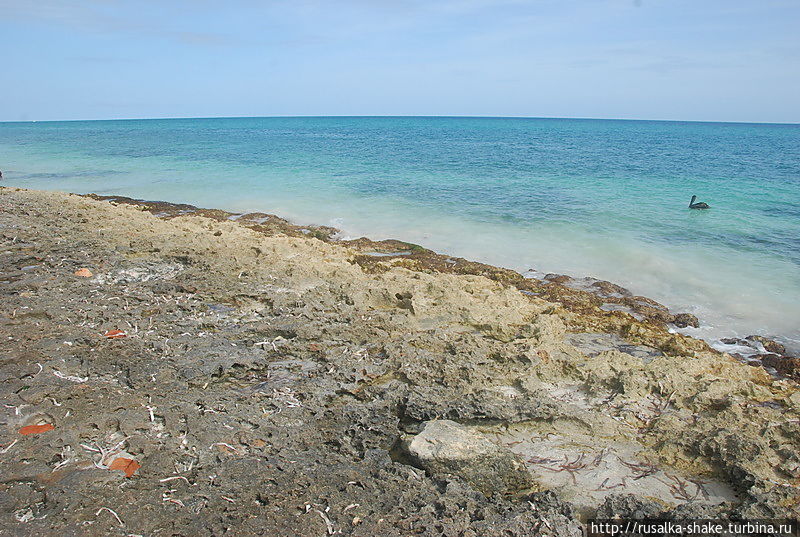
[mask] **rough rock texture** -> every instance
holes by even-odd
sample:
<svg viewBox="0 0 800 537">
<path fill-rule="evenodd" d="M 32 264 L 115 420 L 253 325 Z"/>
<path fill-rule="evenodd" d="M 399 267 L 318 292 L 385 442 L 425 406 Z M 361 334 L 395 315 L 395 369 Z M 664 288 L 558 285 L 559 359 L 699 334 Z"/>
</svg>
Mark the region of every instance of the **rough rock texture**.
<svg viewBox="0 0 800 537">
<path fill-rule="evenodd" d="M 297 227 L 270 215 L 237 215 L 164 204 L 117 203 L 77 196 L 2 188 L 0 192 L 0 519 L 2 535 L 428 535 L 499 536 L 580 534 L 578 521 L 602 508 L 611 517 L 639 504 L 606 499 L 613 494 L 632 494 L 641 503 L 655 496 L 667 513 L 694 511 L 741 516 L 797 514 L 800 497 L 800 395 L 796 384 L 713 351 L 703 342 L 667 331 L 659 305 L 603 286 L 609 298 L 465 260 L 452 259 L 397 241 L 330 241 L 332 230 Z M 503 486 L 479 491 L 462 477 L 421 471 L 397 452 L 403 438 L 421 433 L 427 421 L 446 419 L 523 458 L 536 492 L 505 495 Z M 610 300 L 639 304 L 654 315 L 603 310 Z M 142 465 L 129 474 L 111 468 L 122 458 Z M 92 277 L 74 274 L 85 267 Z"/>
<path fill-rule="evenodd" d="M 404 446 L 410 457 L 422 467 L 433 474 L 452 474 L 461 477 L 477 490 L 487 494 L 495 492 L 513 493 L 532 486 L 532 479 L 522 460 L 510 451 L 487 440 L 481 435 L 470 431 L 449 420 L 436 420 L 426 422 L 420 432 L 406 440 Z"/>
<path fill-rule="evenodd" d="M 800 357 L 789 355 L 785 346 L 777 341 L 758 335 L 751 335 L 744 339 L 734 338 L 725 338 L 720 341 L 725 344 L 746 347 L 753 350 L 746 358 L 740 354 L 734 354 L 738 359 L 762 366 L 782 376 L 800 381 Z"/>
</svg>

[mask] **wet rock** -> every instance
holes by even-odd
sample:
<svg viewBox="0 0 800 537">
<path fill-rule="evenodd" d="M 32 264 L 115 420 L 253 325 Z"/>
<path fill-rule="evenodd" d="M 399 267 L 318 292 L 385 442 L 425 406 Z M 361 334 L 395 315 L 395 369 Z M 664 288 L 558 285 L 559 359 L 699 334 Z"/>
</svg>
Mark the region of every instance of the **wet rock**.
<svg viewBox="0 0 800 537">
<path fill-rule="evenodd" d="M 721 338 L 720 342 L 727 345 L 736 345 L 749 347 L 754 348 L 751 342 L 744 339 L 736 338 Z"/>
<path fill-rule="evenodd" d="M 783 356 L 776 354 L 765 354 L 756 356 L 764 366 L 774 368 L 779 374 L 796 379 L 800 379 L 800 358 L 795 358 L 787 356 Z"/>
<path fill-rule="evenodd" d="M 549 282 L 559 284 L 563 284 L 573 279 L 566 275 L 552 273 L 548 273 L 543 278 Z"/>
<path fill-rule="evenodd" d="M 410 458 L 433 475 L 443 475 L 452 474 L 462 478 L 477 490 L 487 495 L 497 492 L 512 493 L 532 486 L 532 480 L 523 461 L 511 452 L 492 443 L 479 434 L 474 433 L 454 422 L 447 420 L 428 421 L 419 434 L 407 440 L 404 446 Z"/>
<path fill-rule="evenodd" d="M 694 315 L 689 313 L 680 313 L 673 316 L 673 323 L 680 328 L 684 328 L 690 326 L 695 328 L 699 328 L 699 322 L 698 318 Z"/>
<path fill-rule="evenodd" d="M 632 293 L 628 289 L 613 283 L 606 281 L 600 280 L 591 284 L 591 287 L 596 290 L 597 293 L 606 296 L 614 296 L 631 297 Z"/>
<path fill-rule="evenodd" d="M 786 355 L 787 353 L 785 346 L 771 339 L 762 336 L 756 335 L 752 335 L 745 338 L 746 341 L 753 342 L 758 342 L 762 344 L 765 350 L 771 353 L 782 355 Z M 753 346 L 752 344 L 749 346 Z"/>
</svg>

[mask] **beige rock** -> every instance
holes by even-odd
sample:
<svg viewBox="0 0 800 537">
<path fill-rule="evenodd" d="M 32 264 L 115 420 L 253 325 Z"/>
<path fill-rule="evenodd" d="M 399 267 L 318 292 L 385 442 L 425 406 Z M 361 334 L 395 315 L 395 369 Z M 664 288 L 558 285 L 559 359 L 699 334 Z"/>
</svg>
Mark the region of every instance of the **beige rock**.
<svg viewBox="0 0 800 537">
<path fill-rule="evenodd" d="M 420 465 L 432 474 L 450 474 L 459 476 L 469 483 L 477 490 L 487 495 L 494 492 L 511 493 L 531 487 L 533 483 L 530 475 L 521 459 L 510 451 L 489 441 L 478 433 L 472 432 L 450 420 L 436 420 L 427 422 L 421 432 L 409 440 L 406 444 L 407 451 Z"/>
</svg>

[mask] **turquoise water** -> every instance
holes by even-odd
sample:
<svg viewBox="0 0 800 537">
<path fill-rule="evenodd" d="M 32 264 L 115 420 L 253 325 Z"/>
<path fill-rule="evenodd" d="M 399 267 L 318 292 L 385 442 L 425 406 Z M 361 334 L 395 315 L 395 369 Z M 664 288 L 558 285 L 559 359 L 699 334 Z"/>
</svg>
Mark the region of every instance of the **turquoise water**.
<svg viewBox="0 0 800 537">
<path fill-rule="evenodd" d="M 232 210 L 273 212 L 300 223 L 334 224 L 347 235 L 405 239 L 444 252 L 524 271 L 528 269 L 608 279 L 680 310 L 697 314 L 705 326 L 688 332 L 707 339 L 755 333 L 781 336 L 797 349 L 800 342 L 800 125 L 487 118 L 262 118 L 0 123 L 0 165 L 7 185 L 78 192 L 92 192 L 180 202 Z M 713 207 L 707 211 L 690 211 L 686 204 L 693 193 Z"/>
</svg>

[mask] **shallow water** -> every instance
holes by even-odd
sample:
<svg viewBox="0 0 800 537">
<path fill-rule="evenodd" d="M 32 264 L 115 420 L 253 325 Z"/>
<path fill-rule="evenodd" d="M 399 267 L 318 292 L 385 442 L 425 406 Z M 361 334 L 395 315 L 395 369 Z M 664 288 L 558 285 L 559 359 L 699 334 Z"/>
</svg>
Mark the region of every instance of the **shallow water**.
<svg viewBox="0 0 800 537">
<path fill-rule="evenodd" d="M 9 186 L 121 195 L 186 203 L 231 210 L 272 212 L 301 223 L 333 225 L 349 236 L 398 238 L 452 254 L 524 271 L 530 269 L 611 280 L 681 311 L 696 313 L 704 326 L 686 331 L 711 340 L 723 336 L 779 335 L 796 350 L 800 344 L 800 125 L 769 125 L 631 121 L 468 118 L 243 118 L 78 122 L 0 123 L 0 167 Z M 713 207 L 707 211 L 690 211 L 686 204 L 693 193 Z"/>
</svg>

